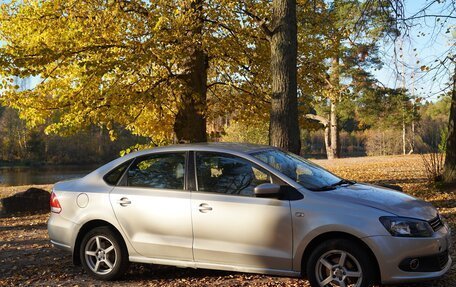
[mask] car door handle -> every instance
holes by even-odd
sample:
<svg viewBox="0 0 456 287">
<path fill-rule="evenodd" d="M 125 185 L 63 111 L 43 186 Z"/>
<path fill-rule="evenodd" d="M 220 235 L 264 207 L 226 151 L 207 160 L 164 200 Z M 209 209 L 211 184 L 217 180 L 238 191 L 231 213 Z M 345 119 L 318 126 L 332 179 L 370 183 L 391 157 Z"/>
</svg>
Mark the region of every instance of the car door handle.
<svg viewBox="0 0 456 287">
<path fill-rule="evenodd" d="M 124 197 L 122 198 L 117 202 L 122 206 L 126 206 L 131 204 L 131 202 L 128 198 Z"/>
<path fill-rule="evenodd" d="M 199 211 L 202 213 L 207 213 L 208 211 L 212 211 L 212 207 L 211 207 L 207 204 L 205 203 L 203 203 L 199 205 Z"/>
</svg>

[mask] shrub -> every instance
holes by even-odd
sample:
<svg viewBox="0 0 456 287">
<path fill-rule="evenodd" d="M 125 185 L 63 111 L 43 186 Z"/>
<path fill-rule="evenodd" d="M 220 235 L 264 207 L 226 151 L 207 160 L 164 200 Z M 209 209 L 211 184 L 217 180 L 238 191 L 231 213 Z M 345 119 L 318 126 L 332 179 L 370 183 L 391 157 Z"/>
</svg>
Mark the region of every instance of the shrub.
<svg viewBox="0 0 456 287">
<path fill-rule="evenodd" d="M 429 182 L 433 183 L 441 181 L 442 179 L 444 164 L 444 153 L 438 151 L 434 151 L 426 154 L 421 154 L 421 156 L 425 170 L 426 175 L 429 181 Z"/>
<path fill-rule="evenodd" d="M 242 122 L 238 122 L 232 121 L 229 126 L 225 127 L 225 131 L 220 140 L 223 142 L 245 142 L 259 144 L 268 144 L 268 125 L 259 123 L 251 124 Z"/>
</svg>

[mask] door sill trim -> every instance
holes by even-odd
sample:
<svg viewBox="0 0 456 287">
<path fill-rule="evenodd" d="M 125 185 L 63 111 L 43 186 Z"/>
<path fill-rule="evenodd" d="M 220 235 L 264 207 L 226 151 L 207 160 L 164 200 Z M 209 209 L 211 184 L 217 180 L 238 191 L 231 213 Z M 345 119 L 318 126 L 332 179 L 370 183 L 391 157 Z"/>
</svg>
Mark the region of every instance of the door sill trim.
<svg viewBox="0 0 456 287">
<path fill-rule="evenodd" d="M 292 277 L 300 277 L 300 272 L 285 270 L 262 268 L 246 266 L 229 265 L 212 263 L 198 262 L 181 260 L 167 259 L 151 258 L 139 256 L 130 256 L 129 259 L 132 262 L 174 266 L 184 268 L 195 268 L 219 270 L 239 272 L 252 273 L 274 275 Z"/>
</svg>

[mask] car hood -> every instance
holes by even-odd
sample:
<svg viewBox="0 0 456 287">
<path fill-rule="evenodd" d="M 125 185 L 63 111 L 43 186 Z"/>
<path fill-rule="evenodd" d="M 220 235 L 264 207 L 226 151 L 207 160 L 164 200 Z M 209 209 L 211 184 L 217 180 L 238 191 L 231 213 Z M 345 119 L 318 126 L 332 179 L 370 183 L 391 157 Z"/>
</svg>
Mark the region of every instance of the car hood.
<svg viewBox="0 0 456 287">
<path fill-rule="evenodd" d="M 386 188 L 367 184 L 357 184 L 340 186 L 333 190 L 322 192 L 322 195 L 338 201 L 348 201 L 353 203 L 371 207 L 385 211 L 399 216 L 415 218 L 425 220 L 429 220 L 435 218 L 438 214 L 436 209 L 431 204 L 401 192 Z"/>
</svg>

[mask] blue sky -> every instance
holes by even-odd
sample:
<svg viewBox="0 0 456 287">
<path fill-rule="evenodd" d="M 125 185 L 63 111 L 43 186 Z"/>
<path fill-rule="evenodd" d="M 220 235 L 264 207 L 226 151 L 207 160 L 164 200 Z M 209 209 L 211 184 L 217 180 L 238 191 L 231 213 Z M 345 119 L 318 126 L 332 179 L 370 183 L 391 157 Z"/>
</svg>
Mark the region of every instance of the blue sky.
<svg viewBox="0 0 456 287">
<path fill-rule="evenodd" d="M 421 71 L 420 67 L 424 65 L 431 67 L 436 66 L 435 59 L 441 59 L 450 53 L 455 54 L 456 24 L 456 19 L 449 19 L 430 17 L 419 19 L 413 22 L 414 26 L 410 28 L 410 34 L 402 41 L 403 49 L 403 57 L 398 59 L 402 61 L 401 63 L 396 63 L 395 50 L 399 53 L 400 40 L 395 43 L 381 43 L 381 51 L 384 64 L 383 68 L 379 71 L 373 72 L 377 79 L 386 86 L 391 87 L 401 87 L 403 83 L 401 74 L 402 70 L 402 64 L 404 64 L 405 86 L 409 91 L 413 91 L 413 95 L 428 100 L 436 100 L 448 83 L 452 72 L 444 69 L 434 70 L 427 72 Z M 405 0 L 406 17 L 410 17 L 422 8 L 430 4 L 432 4 L 428 10 L 428 14 L 450 14 L 448 10 L 444 8 L 451 4 L 451 0 L 440 1 L 444 3 L 432 0 Z M 27 86 L 32 86 L 38 82 L 40 78 L 33 78 L 28 80 Z M 443 23 L 444 24 L 442 28 L 435 29 Z M 9 1 L 0 0 L 1 4 Z M 449 29 L 450 33 L 444 33 Z"/>
<path fill-rule="evenodd" d="M 456 19 L 441 18 L 433 17 L 419 18 L 412 22 L 415 25 L 410 28 L 409 33 L 403 40 L 403 57 L 398 59 L 404 63 L 405 87 L 416 96 L 428 100 L 434 101 L 442 94 L 441 90 L 447 87 L 451 76 L 454 71 L 454 65 L 450 67 L 451 71 L 442 68 L 438 69 L 432 69 L 438 65 L 435 59 L 442 59 L 449 54 L 455 54 L 456 24 Z M 402 73 L 402 63 L 395 64 L 394 48 L 394 44 L 390 43 L 382 43 L 382 50 L 384 66 L 382 70 L 374 73 L 381 83 L 389 87 L 402 87 L 402 80 L 401 75 L 397 72 Z M 451 11 L 448 8 L 452 1 L 449 0 L 439 3 L 435 1 L 423 0 L 409 0 L 405 2 L 406 13 L 405 18 L 410 17 L 427 5 L 432 4 L 427 13 L 429 15 L 451 15 Z M 424 65 L 430 67 L 431 71 L 427 72 L 419 68 Z M 401 44 L 400 39 L 396 43 L 396 52 L 400 54 L 399 48 Z M 456 16 L 453 12 L 453 17 Z"/>
</svg>

